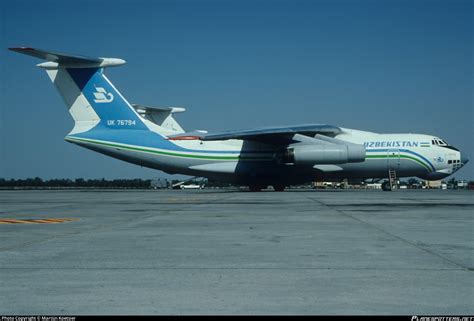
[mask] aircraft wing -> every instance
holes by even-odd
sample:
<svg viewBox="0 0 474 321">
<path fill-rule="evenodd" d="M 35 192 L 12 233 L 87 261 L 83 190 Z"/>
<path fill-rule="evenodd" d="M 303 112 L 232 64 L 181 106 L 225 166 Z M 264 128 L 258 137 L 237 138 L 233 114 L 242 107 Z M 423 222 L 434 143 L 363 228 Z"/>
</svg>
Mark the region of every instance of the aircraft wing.
<svg viewBox="0 0 474 321">
<path fill-rule="evenodd" d="M 333 136 L 339 134 L 342 130 L 338 127 L 330 125 L 318 124 L 311 124 L 309 125 L 286 126 L 276 127 L 268 127 L 246 130 L 240 130 L 228 131 L 213 133 L 203 133 L 199 135 L 199 139 L 203 141 L 230 140 L 230 139 L 249 140 L 277 144 L 284 144 L 294 142 L 293 137 L 297 134 L 308 136 L 314 136 L 318 134 Z M 179 134 L 169 138 L 178 138 Z M 180 135 L 186 135 L 186 132 Z"/>
<path fill-rule="evenodd" d="M 338 127 L 330 125 L 318 124 L 311 124 L 309 125 L 286 126 L 276 127 L 268 127 L 246 130 L 227 131 L 218 133 L 208 133 L 202 137 L 202 141 L 225 140 L 231 139 L 254 140 L 271 140 L 274 138 L 278 139 L 288 137 L 290 138 L 296 134 L 300 134 L 309 136 L 313 136 L 317 134 L 336 135 L 340 133 L 341 129 Z"/>
</svg>

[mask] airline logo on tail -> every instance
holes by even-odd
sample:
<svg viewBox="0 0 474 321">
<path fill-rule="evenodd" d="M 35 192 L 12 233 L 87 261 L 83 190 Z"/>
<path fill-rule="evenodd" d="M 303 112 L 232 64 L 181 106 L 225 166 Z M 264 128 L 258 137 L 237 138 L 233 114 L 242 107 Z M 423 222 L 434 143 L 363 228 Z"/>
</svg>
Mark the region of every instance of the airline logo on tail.
<svg viewBox="0 0 474 321">
<path fill-rule="evenodd" d="M 114 97 L 112 93 L 108 93 L 103 87 L 96 87 L 94 86 L 96 90 L 97 91 L 93 93 L 95 98 L 94 101 L 96 103 L 109 103 L 113 101 Z"/>
</svg>

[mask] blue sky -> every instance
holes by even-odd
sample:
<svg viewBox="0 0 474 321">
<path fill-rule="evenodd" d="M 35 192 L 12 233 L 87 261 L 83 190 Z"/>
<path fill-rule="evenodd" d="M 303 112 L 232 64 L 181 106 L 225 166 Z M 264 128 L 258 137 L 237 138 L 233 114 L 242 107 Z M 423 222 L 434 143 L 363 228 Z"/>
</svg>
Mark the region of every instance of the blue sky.
<svg viewBox="0 0 474 321">
<path fill-rule="evenodd" d="M 92 56 L 116 57 L 128 60 L 125 66 L 107 69 L 108 76 L 131 102 L 153 105 L 187 107 L 187 112 L 176 117 L 187 130 L 204 129 L 209 131 L 307 123 L 326 123 L 345 127 L 386 133 L 409 132 L 437 135 L 467 153 L 470 159 L 474 160 L 473 129 L 473 1 L 225 1 L 51 1 L 19 1 L 0 3 L 0 157 L 0 177 L 19 178 L 39 176 L 45 178 L 65 177 L 106 178 L 134 177 L 153 178 L 165 176 L 162 172 L 146 169 L 97 154 L 63 141 L 73 124 L 65 106 L 44 72 L 34 66 L 40 60 L 6 51 L 7 47 L 28 46 Z M 473 160 L 456 177 L 474 179 Z"/>
</svg>

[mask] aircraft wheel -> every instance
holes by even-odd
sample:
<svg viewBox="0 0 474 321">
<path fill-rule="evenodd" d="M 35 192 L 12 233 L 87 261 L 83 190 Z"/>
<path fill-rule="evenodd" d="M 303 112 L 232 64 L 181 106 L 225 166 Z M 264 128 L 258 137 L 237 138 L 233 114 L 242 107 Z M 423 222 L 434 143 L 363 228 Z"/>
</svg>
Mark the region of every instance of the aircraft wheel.
<svg viewBox="0 0 474 321">
<path fill-rule="evenodd" d="M 250 185 L 249 188 L 250 192 L 260 192 L 262 190 L 262 186 L 256 185 Z"/>
<path fill-rule="evenodd" d="M 392 190 L 390 186 L 390 182 L 386 181 L 382 184 L 382 186 L 381 187 L 383 191 L 390 191 Z"/>
<path fill-rule="evenodd" d="M 281 185 L 277 184 L 278 185 L 273 185 L 274 190 L 278 192 L 283 192 L 285 189 L 285 185 Z"/>
</svg>

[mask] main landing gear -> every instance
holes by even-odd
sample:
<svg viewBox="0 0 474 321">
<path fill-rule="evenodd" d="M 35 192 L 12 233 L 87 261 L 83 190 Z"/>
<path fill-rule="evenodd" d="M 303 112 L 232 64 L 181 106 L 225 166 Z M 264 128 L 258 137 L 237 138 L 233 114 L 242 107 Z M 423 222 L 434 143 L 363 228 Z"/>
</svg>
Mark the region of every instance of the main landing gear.
<svg viewBox="0 0 474 321">
<path fill-rule="evenodd" d="M 249 185 L 249 188 L 250 192 L 259 192 L 265 187 L 258 185 Z"/>
<path fill-rule="evenodd" d="M 259 192 L 263 189 L 267 187 L 266 186 L 258 185 L 250 185 L 249 188 L 250 192 Z M 284 191 L 286 186 L 281 184 L 274 184 L 273 186 L 272 184 L 274 191 L 280 192 L 282 192 Z"/>
</svg>

